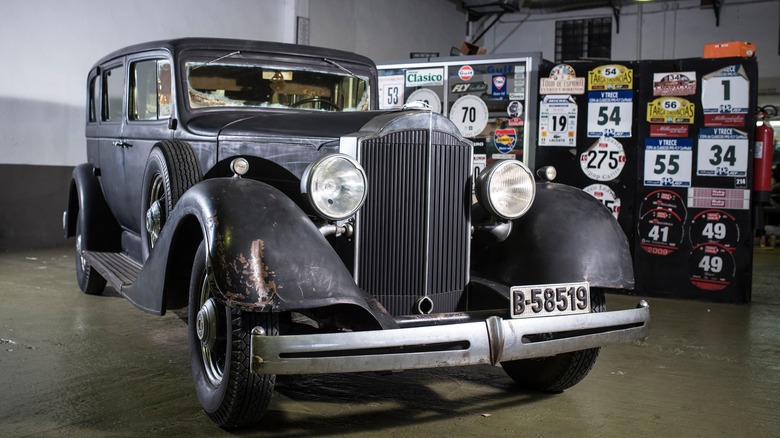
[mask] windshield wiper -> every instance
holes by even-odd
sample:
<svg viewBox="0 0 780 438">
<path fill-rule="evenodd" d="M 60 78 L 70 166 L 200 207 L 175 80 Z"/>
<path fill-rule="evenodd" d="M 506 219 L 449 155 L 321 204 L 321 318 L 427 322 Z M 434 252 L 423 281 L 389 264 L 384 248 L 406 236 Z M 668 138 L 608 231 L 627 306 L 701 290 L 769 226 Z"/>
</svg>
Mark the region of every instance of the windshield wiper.
<svg viewBox="0 0 780 438">
<path fill-rule="evenodd" d="M 353 77 L 357 77 L 358 76 L 351 71 L 337 62 L 333 60 L 327 58 L 323 58 L 323 62 L 324 61 L 332 65 L 345 72 L 351 76 Z"/>
<path fill-rule="evenodd" d="M 199 68 L 204 67 L 211 64 L 219 61 L 226 58 L 231 57 L 235 55 L 239 55 L 242 53 L 239 51 L 235 51 L 222 56 L 221 56 L 217 58 L 200 65 L 193 67 L 192 70 L 195 70 Z"/>
</svg>

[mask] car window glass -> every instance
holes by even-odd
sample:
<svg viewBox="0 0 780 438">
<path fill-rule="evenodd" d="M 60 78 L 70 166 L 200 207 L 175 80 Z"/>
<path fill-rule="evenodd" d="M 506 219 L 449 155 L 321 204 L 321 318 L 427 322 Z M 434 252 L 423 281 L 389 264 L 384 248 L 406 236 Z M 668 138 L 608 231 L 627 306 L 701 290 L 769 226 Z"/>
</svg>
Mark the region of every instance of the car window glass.
<svg viewBox="0 0 780 438">
<path fill-rule="evenodd" d="M 295 108 L 326 111 L 360 111 L 369 109 L 370 93 L 368 78 L 310 69 L 235 63 L 219 63 L 187 62 L 185 65 L 189 103 L 191 108 L 226 107 L 254 107 Z"/>
<path fill-rule="evenodd" d="M 96 103 L 97 81 L 97 77 L 92 77 L 89 82 L 88 101 L 88 122 L 97 122 L 96 109 Z"/>
<path fill-rule="evenodd" d="M 158 120 L 170 117 L 171 111 L 171 84 L 170 63 L 165 60 L 146 60 L 131 64 L 130 76 L 131 82 L 129 95 L 130 99 L 128 115 L 131 120 Z"/>
<path fill-rule="evenodd" d="M 171 66 L 168 61 L 158 61 L 157 66 L 158 98 L 159 118 L 167 118 L 171 116 L 172 100 L 172 83 Z"/>
<path fill-rule="evenodd" d="M 103 77 L 104 89 L 102 110 L 103 121 L 118 121 L 121 119 L 122 111 L 123 83 L 122 66 L 106 71 Z"/>
</svg>

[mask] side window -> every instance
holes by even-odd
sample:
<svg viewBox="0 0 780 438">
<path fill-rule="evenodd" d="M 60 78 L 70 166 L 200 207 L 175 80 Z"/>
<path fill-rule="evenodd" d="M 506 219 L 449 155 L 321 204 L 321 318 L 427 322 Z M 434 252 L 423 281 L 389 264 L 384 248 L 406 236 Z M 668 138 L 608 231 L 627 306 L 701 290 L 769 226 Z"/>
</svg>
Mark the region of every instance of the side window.
<svg viewBox="0 0 780 438">
<path fill-rule="evenodd" d="M 130 87 L 129 118 L 133 120 L 158 120 L 170 117 L 171 113 L 171 76 L 170 63 L 165 60 L 148 60 L 132 63 L 130 73 L 131 83 Z"/>
<path fill-rule="evenodd" d="M 88 122 L 93 123 L 97 121 L 96 106 L 97 81 L 97 77 L 91 77 L 89 81 L 88 98 Z"/>
<path fill-rule="evenodd" d="M 123 84 L 123 68 L 120 66 L 106 71 L 103 76 L 102 116 L 102 121 L 120 121 L 122 114 Z"/>
</svg>

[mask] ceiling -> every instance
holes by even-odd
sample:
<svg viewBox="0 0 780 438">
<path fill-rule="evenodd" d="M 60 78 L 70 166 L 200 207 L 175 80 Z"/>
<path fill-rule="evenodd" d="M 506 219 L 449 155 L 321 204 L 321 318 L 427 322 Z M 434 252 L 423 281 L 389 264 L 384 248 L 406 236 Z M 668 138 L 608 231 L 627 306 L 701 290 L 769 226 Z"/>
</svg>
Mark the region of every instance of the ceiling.
<svg viewBox="0 0 780 438">
<path fill-rule="evenodd" d="M 462 7 L 470 14 L 470 18 L 480 18 L 481 16 L 499 13 L 512 13 L 516 12 L 525 13 L 555 13 L 578 10 L 607 7 L 617 9 L 624 5 L 635 4 L 637 0 L 579 0 L 575 1 L 569 0 L 461 0 Z"/>
</svg>

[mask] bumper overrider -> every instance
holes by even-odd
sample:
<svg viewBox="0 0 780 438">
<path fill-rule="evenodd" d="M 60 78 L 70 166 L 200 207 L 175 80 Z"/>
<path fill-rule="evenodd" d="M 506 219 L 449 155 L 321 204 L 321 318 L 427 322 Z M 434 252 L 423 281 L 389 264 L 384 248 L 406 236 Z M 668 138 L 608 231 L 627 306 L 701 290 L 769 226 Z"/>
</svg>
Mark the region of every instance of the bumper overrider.
<svg viewBox="0 0 780 438">
<path fill-rule="evenodd" d="M 614 343 L 638 340 L 648 337 L 650 325 L 649 305 L 642 299 L 636 309 L 574 315 L 516 319 L 508 319 L 492 316 L 482 321 L 455 324 L 367 331 L 301 335 L 267 336 L 259 326 L 253 331 L 251 342 L 253 372 L 259 374 L 307 374 L 382 371 L 488 364 L 496 365 L 505 361 L 553 356 L 562 353 L 598 347 Z"/>
</svg>

